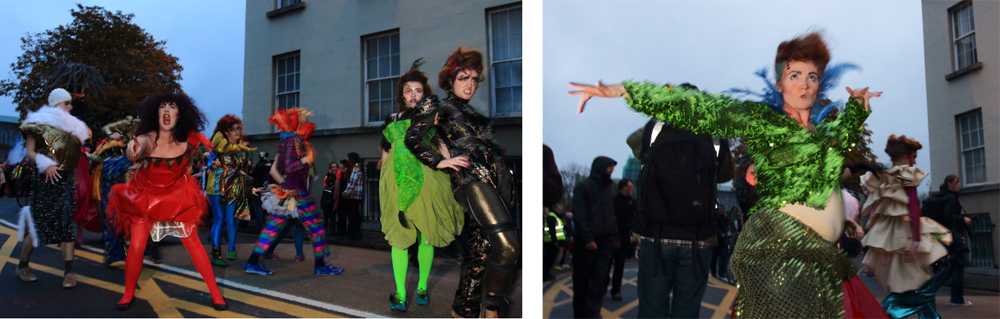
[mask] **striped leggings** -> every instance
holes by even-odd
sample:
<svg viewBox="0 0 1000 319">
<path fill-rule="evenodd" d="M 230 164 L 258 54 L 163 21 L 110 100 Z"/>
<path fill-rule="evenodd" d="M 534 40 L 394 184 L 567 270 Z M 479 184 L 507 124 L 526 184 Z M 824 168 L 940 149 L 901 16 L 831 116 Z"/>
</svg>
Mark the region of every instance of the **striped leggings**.
<svg viewBox="0 0 1000 319">
<path fill-rule="evenodd" d="M 288 225 L 289 221 L 293 218 L 298 218 L 307 231 L 313 244 L 314 258 L 319 259 L 329 256 L 329 250 L 325 242 L 325 225 L 322 217 L 322 213 L 316 210 L 317 206 L 315 201 L 311 195 L 303 192 L 300 196 L 297 206 L 299 215 L 298 217 L 283 215 L 269 215 L 266 225 L 263 227 L 253 252 L 254 255 L 260 255 L 267 251 L 270 246 L 274 244 L 274 239 L 282 229 Z"/>
</svg>

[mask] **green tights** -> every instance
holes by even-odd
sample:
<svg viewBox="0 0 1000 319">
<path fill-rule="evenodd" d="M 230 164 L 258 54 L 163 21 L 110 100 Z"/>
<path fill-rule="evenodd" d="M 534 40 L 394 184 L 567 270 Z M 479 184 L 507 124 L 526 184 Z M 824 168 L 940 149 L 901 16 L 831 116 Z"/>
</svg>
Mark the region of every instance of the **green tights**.
<svg viewBox="0 0 1000 319">
<path fill-rule="evenodd" d="M 434 254 L 434 247 L 426 243 L 426 239 L 422 233 L 418 233 L 419 247 L 418 245 L 417 257 L 419 268 L 419 273 L 418 290 L 426 290 Z M 395 281 L 399 298 L 405 300 L 406 294 L 405 289 L 406 277 L 408 265 L 408 249 L 403 249 L 392 247 L 391 250 L 392 263 Z"/>
</svg>

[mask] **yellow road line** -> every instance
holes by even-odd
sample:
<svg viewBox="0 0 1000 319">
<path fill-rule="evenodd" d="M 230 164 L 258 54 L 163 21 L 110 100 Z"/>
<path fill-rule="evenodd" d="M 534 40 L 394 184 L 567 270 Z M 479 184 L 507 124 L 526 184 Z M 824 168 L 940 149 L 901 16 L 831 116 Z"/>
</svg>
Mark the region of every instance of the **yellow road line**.
<svg viewBox="0 0 1000 319">
<path fill-rule="evenodd" d="M 201 278 L 195 279 L 188 277 L 160 271 L 154 267 L 145 267 L 140 275 L 139 286 L 136 297 L 145 300 L 151 304 L 159 317 L 182 317 L 176 309 L 180 309 L 214 317 L 247 317 L 249 316 L 230 311 L 217 311 L 210 306 L 185 301 L 168 297 L 152 279 L 154 278 L 194 290 L 207 290 L 207 286 Z M 239 302 L 301 318 L 344 318 L 326 312 L 318 311 L 305 307 L 228 288 L 220 285 L 224 296 L 229 300 Z M 17 244 L 16 231 L 6 226 L 0 226 L 0 233 L 11 235 L 0 249 L 0 271 L 6 263 L 16 264 L 18 260 L 10 256 Z M 124 285 L 104 281 L 77 274 L 78 282 L 84 283 L 108 290 L 119 292 L 124 292 Z M 99 263 L 103 263 L 103 256 L 89 251 L 78 249 L 74 251 L 77 257 L 90 260 Z M 35 263 L 31 269 L 58 276 L 62 275 L 63 270 Z M 118 263 L 117 268 L 124 269 L 123 263 Z"/>
</svg>

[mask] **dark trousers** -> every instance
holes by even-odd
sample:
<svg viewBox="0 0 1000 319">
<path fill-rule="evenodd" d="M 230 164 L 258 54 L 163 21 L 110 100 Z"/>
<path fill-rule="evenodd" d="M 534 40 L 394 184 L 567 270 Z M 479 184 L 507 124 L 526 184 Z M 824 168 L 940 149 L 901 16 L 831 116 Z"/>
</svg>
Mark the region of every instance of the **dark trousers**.
<svg viewBox="0 0 1000 319">
<path fill-rule="evenodd" d="M 595 240 L 598 249 L 590 250 L 586 248 L 584 243 L 577 243 L 573 250 L 573 300 L 574 318 L 600 318 L 604 297 L 607 291 L 608 279 L 614 248 L 614 238 L 609 237 Z"/>
<path fill-rule="evenodd" d="M 612 287 L 610 292 L 613 294 L 620 294 L 623 277 L 624 268 L 626 260 L 634 256 L 634 245 L 627 239 L 620 240 L 620 247 L 614 250 L 613 257 L 613 272 L 611 282 Z"/>
<path fill-rule="evenodd" d="M 951 292 L 950 303 L 964 303 L 964 271 L 966 262 L 965 254 L 968 250 L 967 245 L 963 244 L 964 235 L 964 231 L 954 232 L 952 244 L 948 246 L 949 260 L 949 266 L 941 272 L 950 273 L 951 279 L 950 290 Z"/>
<path fill-rule="evenodd" d="M 348 235 L 346 234 L 353 235 L 357 234 L 360 235 L 361 215 L 360 208 L 361 200 L 357 199 L 353 199 L 341 198 L 341 205 L 337 213 L 338 214 L 337 229 L 339 234 Z"/>
<path fill-rule="evenodd" d="M 543 248 L 543 281 L 552 279 L 554 277 L 551 272 L 556 258 L 559 251 L 559 246 L 553 242 L 548 243 L 544 243 Z"/>
<path fill-rule="evenodd" d="M 713 248 L 697 248 L 697 267 L 693 266 L 692 250 L 690 246 L 666 244 L 662 244 L 660 255 L 656 254 L 655 244 L 642 239 L 640 246 L 639 257 L 639 270 L 637 286 L 639 305 L 638 318 L 698 318 L 701 307 L 701 302 L 706 290 L 712 253 Z M 659 259 L 659 267 L 656 267 L 655 259 Z M 671 301 L 671 292 L 674 296 Z"/>
<path fill-rule="evenodd" d="M 258 231 L 262 229 L 266 223 L 267 219 L 266 213 L 262 207 L 262 203 L 259 196 L 250 196 L 250 206 L 251 212 L 255 220 L 256 228 L 257 226 Z"/>
</svg>

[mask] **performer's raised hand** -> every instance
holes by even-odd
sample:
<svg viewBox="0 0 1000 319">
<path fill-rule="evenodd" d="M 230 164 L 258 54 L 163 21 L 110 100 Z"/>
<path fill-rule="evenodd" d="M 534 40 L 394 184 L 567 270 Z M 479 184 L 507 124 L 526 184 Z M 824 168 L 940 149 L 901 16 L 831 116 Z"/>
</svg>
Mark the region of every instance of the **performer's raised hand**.
<svg viewBox="0 0 1000 319">
<path fill-rule="evenodd" d="M 624 88 L 621 84 L 608 85 L 604 85 L 599 81 L 595 86 L 585 85 L 586 84 L 569 83 L 569 86 L 577 90 L 568 92 L 568 95 L 573 96 L 580 96 L 581 98 L 577 110 L 578 114 L 583 112 L 585 105 L 585 103 L 595 96 L 610 98 L 621 97 L 626 96 L 626 92 Z"/>
<path fill-rule="evenodd" d="M 845 88 L 850 95 L 850 96 L 860 103 L 862 103 L 866 111 L 870 111 L 869 102 L 870 98 L 875 97 L 880 97 L 882 94 L 882 92 L 870 92 L 868 87 L 858 90 L 851 89 L 850 87 Z"/>
<path fill-rule="evenodd" d="M 461 168 L 470 166 L 467 157 L 459 156 L 461 157 L 456 157 L 450 158 L 443 160 L 438 163 L 437 168 L 438 169 L 450 168 L 460 172 Z"/>
</svg>

